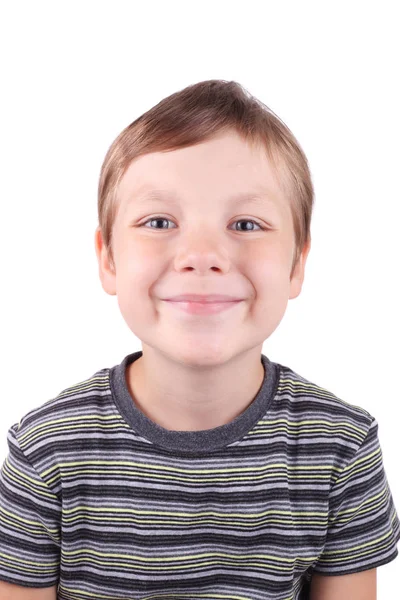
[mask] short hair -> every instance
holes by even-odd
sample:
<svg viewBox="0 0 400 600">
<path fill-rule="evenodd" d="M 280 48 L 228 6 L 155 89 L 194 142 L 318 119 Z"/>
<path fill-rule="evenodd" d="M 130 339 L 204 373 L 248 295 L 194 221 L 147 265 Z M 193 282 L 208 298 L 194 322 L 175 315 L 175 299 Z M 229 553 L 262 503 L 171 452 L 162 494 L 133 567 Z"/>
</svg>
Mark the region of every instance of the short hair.
<svg viewBox="0 0 400 600">
<path fill-rule="evenodd" d="M 307 159 L 300 145 L 288 127 L 271 109 L 249 93 L 244 87 L 235 81 L 217 80 L 213 79 L 193 84 L 165 98 L 131 123 L 116 138 L 108 150 L 101 168 L 98 189 L 98 219 L 105 247 L 110 260 L 114 263 L 112 251 L 113 226 L 118 207 L 117 190 L 122 177 L 133 160 L 150 152 L 170 151 L 187 147 L 212 139 L 218 133 L 235 130 L 248 144 L 264 147 L 290 205 L 295 237 L 295 248 L 291 276 L 305 244 L 311 240 L 310 228 L 314 199 L 314 189 Z"/>
</svg>

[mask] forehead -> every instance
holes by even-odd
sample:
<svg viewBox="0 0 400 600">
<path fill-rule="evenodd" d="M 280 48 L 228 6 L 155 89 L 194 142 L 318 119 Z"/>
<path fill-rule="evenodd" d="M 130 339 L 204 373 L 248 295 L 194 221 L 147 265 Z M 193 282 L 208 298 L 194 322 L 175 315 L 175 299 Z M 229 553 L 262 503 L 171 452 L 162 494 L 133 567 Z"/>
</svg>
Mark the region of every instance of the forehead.
<svg viewBox="0 0 400 600">
<path fill-rule="evenodd" d="M 202 201 L 206 198 L 211 202 L 227 199 L 233 203 L 248 201 L 254 205 L 260 203 L 273 205 L 285 211 L 289 208 L 281 182 L 279 174 L 268 157 L 265 147 L 247 144 L 236 132 L 226 132 L 198 144 L 172 151 L 148 153 L 132 161 L 121 180 L 118 191 L 119 200 L 124 205 L 134 202 L 138 204 L 153 200 L 165 200 L 177 203 L 181 197 L 197 199 Z"/>
</svg>

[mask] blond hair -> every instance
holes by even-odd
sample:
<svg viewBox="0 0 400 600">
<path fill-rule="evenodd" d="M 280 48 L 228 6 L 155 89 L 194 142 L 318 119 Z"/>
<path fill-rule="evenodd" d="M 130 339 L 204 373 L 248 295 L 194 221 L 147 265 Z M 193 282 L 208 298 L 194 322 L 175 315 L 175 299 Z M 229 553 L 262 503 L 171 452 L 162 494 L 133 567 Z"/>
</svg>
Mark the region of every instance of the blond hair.
<svg viewBox="0 0 400 600">
<path fill-rule="evenodd" d="M 285 124 L 274 112 L 235 81 L 207 80 L 189 86 L 165 98 L 126 127 L 118 136 L 107 151 L 101 170 L 98 188 L 98 216 L 100 229 L 109 258 L 113 264 L 112 245 L 113 225 L 118 207 L 117 190 L 122 177 L 133 160 L 150 152 L 171 151 L 200 143 L 223 131 L 234 130 L 250 145 L 262 144 L 274 166 L 281 185 L 287 195 L 290 204 L 295 236 L 295 250 L 292 268 L 292 274 L 305 244 L 311 239 L 310 229 L 314 198 L 314 191 L 307 158 L 293 134 Z"/>
</svg>

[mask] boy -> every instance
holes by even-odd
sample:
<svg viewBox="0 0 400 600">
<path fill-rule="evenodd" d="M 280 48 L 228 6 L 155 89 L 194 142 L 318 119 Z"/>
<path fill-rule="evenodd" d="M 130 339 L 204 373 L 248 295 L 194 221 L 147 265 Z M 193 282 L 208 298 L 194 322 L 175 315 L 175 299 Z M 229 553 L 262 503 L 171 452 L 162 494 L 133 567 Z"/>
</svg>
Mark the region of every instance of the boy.
<svg viewBox="0 0 400 600">
<path fill-rule="evenodd" d="M 375 419 L 366 410 L 350 404 L 262 354 L 263 343 L 279 325 L 289 300 L 300 295 L 310 243 L 310 226 L 314 193 L 307 160 L 292 133 L 273 113 L 234 82 L 212 80 L 195 84 L 165 99 L 127 127 L 111 145 L 102 168 L 99 186 L 99 226 L 94 237 L 101 282 L 106 293 L 116 296 L 125 322 L 142 343 L 142 350 L 126 356 L 119 365 L 100 370 L 29 413 L 8 430 L 9 454 L 2 467 L 0 486 L 0 598 L 187 600 L 197 599 L 286 600 L 371 600 L 376 598 L 376 568 L 396 558 L 400 524 L 384 470 Z"/>
</svg>

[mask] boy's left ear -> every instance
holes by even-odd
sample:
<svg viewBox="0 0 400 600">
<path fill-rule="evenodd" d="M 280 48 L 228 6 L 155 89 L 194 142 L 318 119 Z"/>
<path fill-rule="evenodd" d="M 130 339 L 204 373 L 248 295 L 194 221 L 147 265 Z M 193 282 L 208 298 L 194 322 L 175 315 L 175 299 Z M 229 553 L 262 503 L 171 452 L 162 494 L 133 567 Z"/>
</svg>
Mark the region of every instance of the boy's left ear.
<svg viewBox="0 0 400 600">
<path fill-rule="evenodd" d="M 116 279 L 115 268 L 111 263 L 103 239 L 100 226 L 97 226 L 95 233 L 95 249 L 98 261 L 100 280 L 104 291 L 110 295 L 116 295 Z"/>
<path fill-rule="evenodd" d="M 308 255 L 310 250 L 311 244 L 311 238 L 305 244 L 295 267 L 292 277 L 290 281 L 290 294 L 289 299 L 293 299 L 299 296 L 301 291 L 304 279 L 305 271 L 305 266 Z"/>
</svg>

